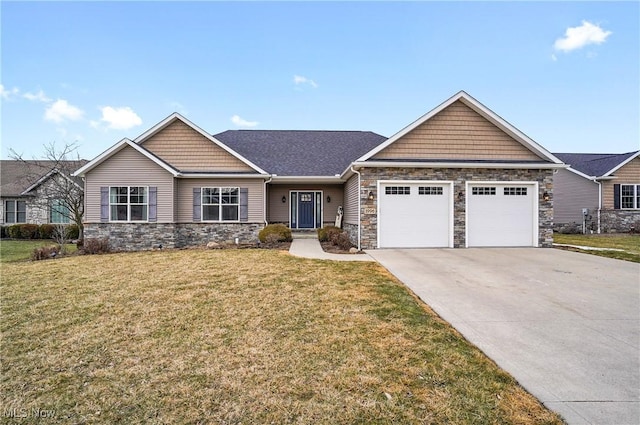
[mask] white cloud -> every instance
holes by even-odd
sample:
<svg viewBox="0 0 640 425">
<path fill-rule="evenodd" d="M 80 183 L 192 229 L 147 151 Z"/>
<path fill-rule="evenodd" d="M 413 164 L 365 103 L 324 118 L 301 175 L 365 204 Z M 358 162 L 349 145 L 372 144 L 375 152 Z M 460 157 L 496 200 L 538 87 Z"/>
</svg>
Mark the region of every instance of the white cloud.
<svg viewBox="0 0 640 425">
<path fill-rule="evenodd" d="M 5 85 L 0 84 L 0 98 L 7 100 L 9 100 L 13 97 L 19 94 L 19 88 L 15 87 L 11 89 L 7 89 L 3 86 Z"/>
<path fill-rule="evenodd" d="M 244 119 L 237 115 L 233 115 L 231 118 L 231 122 L 237 126 L 240 127 L 254 127 L 260 124 L 256 121 L 248 121 Z"/>
<path fill-rule="evenodd" d="M 45 120 L 52 121 L 58 123 L 68 120 L 74 121 L 82 118 L 84 111 L 75 106 L 69 104 L 66 100 L 59 99 L 45 109 Z"/>
<path fill-rule="evenodd" d="M 49 98 L 48 98 L 42 90 L 40 90 L 36 93 L 33 93 L 27 92 L 23 94 L 23 97 L 31 101 L 37 101 L 45 103 L 51 102 L 53 100 Z"/>
<path fill-rule="evenodd" d="M 303 84 L 308 84 L 314 88 L 318 87 L 317 83 L 313 80 L 303 76 L 298 75 L 294 75 L 293 81 L 296 86 Z"/>
<path fill-rule="evenodd" d="M 612 34 L 612 32 L 603 30 L 600 26 L 591 23 L 587 21 L 582 21 L 582 25 L 577 27 L 568 27 L 564 37 L 556 40 L 554 44 L 554 49 L 558 51 L 569 52 L 573 50 L 579 49 L 592 44 L 598 45 L 604 43 L 608 37 Z"/>
<path fill-rule="evenodd" d="M 108 128 L 120 130 L 125 130 L 142 124 L 141 118 L 129 107 L 115 107 L 107 106 L 101 108 L 102 114 L 101 121 L 106 122 Z M 95 121 L 91 121 L 90 124 L 92 127 L 97 128 L 99 123 Z"/>
</svg>

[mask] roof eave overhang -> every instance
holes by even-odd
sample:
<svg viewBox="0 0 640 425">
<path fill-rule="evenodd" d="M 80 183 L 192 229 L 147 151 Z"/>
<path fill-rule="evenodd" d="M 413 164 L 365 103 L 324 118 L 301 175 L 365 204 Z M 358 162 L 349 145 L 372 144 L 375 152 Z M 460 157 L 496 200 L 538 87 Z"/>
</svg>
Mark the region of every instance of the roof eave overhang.
<svg viewBox="0 0 640 425">
<path fill-rule="evenodd" d="M 615 176 L 601 176 L 599 177 L 595 177 L 594 180 L 597 181 L 603 181 L 614 180 L 618 178 Z"/>
<path fill-rule="evenodd" d="M 310 184 L 314 183 L 321 184 L 339 184 L 344 183 L 344 179 L 342 179 L 340 175 L 330 176 L 282 176 L 272 175 L 272 184 L 286 184 L 297 183 Z"/>
<path fill-rule="evenodd" d="M 568 168 L 568 165 L 560 163 L 510 163 L 488 162 L 408 162 L 386 161 L 381 160 L 377 161 L 355 161 L 352 165 L 355 169 L 364 168 L 377 168 L 381 167 L 392 168 L 469 168 L 474 169 L 485 168 L 500 169 L 498 168 L 509 169 L 557 169 Z M 342 174 L 346 174 L 349 170 Z"/>
<path fill-rule="evenodd" d="M 175 177 L 180 178 L 188 179 L 193 178 L 209 178 L 232 179 L 232 178 L 239 179 L 261 179 L 266 180 L 270 178 L 271 176 L 267 174 L 244 174 L 222 173 L 180 173 Z"/>
</svg>

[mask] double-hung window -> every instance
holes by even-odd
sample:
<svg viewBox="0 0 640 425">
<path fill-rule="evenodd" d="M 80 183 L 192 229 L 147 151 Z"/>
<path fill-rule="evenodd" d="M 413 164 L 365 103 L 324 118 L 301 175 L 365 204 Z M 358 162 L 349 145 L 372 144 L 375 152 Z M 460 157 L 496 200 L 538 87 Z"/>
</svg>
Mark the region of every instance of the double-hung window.
<svg viewBox="0 0 640 425">
<path fill-rule="evenodd" d="M 52 199 L 50 205 L 50 213 L 49 222 L 55 224 L 68 224 L 70 221 L 70 212 L 68 207 L 62 199 Z"/>
<path fill-rule="evenodd" d="M 211 188 L 203 188 L 201 193 L 202 199 L 201 205 L 202 207 L 202 221 L 239 221 L 239 193 L 240 191 L 238 187 L 213 187 Z"/>
<path fill-rule="evenodd" d="M 26 202 L 19 200 L 6 200 L 4 206 L 4 219 L 5 223 L 26 223 Z"/>
<path fill-rule="evenodd" d="M 622 209 L 640 209 L 640 185 L 624 184 L 620 184 L 620 205 Z"/>
<path fill-rule="evenodd" d="M 110 221 L 148 221 L 148 188 L 144 186 L 119 186 L 117 187 L 110 187 L 110 194 L 109 198 L 110 208 Z"/>
</svg>

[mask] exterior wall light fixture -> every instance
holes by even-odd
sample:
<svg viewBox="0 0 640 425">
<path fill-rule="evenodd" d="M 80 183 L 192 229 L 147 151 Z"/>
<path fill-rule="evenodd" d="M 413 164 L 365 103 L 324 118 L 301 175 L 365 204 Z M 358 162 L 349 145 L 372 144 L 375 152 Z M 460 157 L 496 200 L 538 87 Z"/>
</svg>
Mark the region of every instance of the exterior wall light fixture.
<svg viewBox="0 0 640 425">
<path fill-rule="evenodd" d="M 282 196 L 282 203 L 286 203 L 286 196 Z"/>
<path fill-rule="evenodd" d="M 373 199 L 374 201 L 374 195 L 372 191 L 370 191 L 368 195 L 368 199 L 372 201 Z"/>
<path fill-rule="evenodd" d="M 548 201 L 550 200 L 550 196 L 548 192 L 545 191 L 543 194 L 543 199 L 544 201 Z"/>
</svg>

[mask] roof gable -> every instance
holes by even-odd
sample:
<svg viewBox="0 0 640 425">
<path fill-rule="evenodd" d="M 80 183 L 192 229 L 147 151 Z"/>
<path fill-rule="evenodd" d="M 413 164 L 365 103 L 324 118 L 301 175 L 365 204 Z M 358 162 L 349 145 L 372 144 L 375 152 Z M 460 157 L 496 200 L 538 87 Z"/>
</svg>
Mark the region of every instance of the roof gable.
<svg viewBox="0 0 640 425">
<path fill-rule="evenodd" d="M 57 164 L 66 169 L 72 169 L 83 165 L 89 161 L 83 160 L 68 160 L 62 161 L 40 160 L 2 160 L 0 163 L 0 193 L 2 197 L 15 196 L 23 196 L 34 190 L 56 173 L 62 175 L 74 184 L 81 188 L 81 181 L 65 175 L 60 170 L 56 169 Z"/>
<path fill-rule="evenodd" d="M 142 145 L 148 150 L 181 172 L 254 172 L 266 174 L 261 168 L 257 167 L 254 163 L 233 150 L 179 114 L 174 113 L 135 139 L 135 143 Z"/>
<path fill-rule="evenodd" d="M 399 159 L 428 160 L 460 160 L 543 161 L 560 164 L 561 161 L 507 122 L 466 93 L 461 91 L 440 105 L 397 133 L 382 144 L 358 159 L 358 161 Z"/>
<path fill-rule="evenodd" d="M 620 154 L 613 154 L 609 153 L 605 154 L 591 153 L 556 153 L 555 155 L 571 167 L 569 168 L 577 171 L 586 176 L 591 178 L 596 177 L 607 177 L 634 159 L 640 156 L 640 151 L 636 151 Z"/>
<path fill-rule="evenodd" d="M 179 171 L 139 145 L 126 138 L 125 138 L 118 142 L 79 169 L 73 173 L 73 176 L 83 176 L 99 165 L 106 161 L 111 157 L 126 147 L 130 147 L 168 172 L 175 176 L 179 175 Z"/>
<path fill-rule="evenodd" d="M 245 157 L 249 158 L 262 168 L 273 174 L 280 176 L 333 176 L 341 174 L 352 161 L 383 142 L 386 138 L 375 133 L 362 131 L 315 131 L 293 130 L 229 130 L 214 136 Z"/>
</svg>

